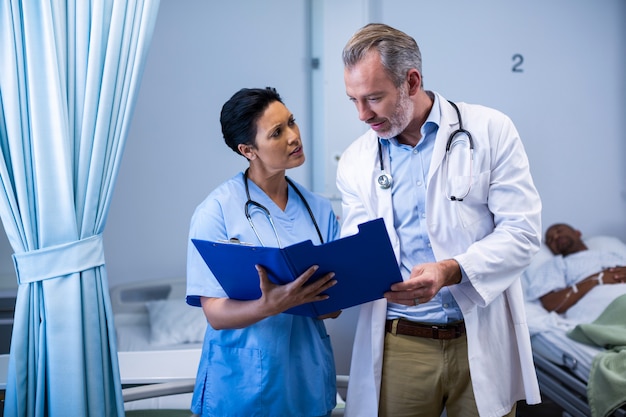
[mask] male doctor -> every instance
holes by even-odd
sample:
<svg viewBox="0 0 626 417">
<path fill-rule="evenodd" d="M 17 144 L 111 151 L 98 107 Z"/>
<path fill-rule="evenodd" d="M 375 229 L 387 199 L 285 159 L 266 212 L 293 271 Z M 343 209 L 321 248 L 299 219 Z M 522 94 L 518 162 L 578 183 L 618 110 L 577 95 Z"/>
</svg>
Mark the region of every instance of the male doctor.
<svg viewBox="0 0 626 417">
<path fill-rule="evenodd" d="M 345 87 L 348 96 L 355 104 L 359 118 L 372 128 L 346 149 L 338 165 L 337 185 L 342 195 L 343 218 L 342 235 L 357 234 L 359 224 L 378 217 L 384 218 L 404 279 L 380 300 L 362 305 L 354 343 L 346 412 L 347 417 L 440 416 L 445 408 L 449 417 L 488 416 L 515 416 L 517 400 L 525 399 L 530 405 L 540 402 L 519 276 L 539 248 L 541 202 L 529 171 L 529 163 L 519 136 L 511 120 L 500 112 L 482 106 L 450 102 L 438 94 L 423 89 L 420 50 L 412 37 L 386 25 L 369 24 L 354 34 L 343 50 Z"/>
</svg>

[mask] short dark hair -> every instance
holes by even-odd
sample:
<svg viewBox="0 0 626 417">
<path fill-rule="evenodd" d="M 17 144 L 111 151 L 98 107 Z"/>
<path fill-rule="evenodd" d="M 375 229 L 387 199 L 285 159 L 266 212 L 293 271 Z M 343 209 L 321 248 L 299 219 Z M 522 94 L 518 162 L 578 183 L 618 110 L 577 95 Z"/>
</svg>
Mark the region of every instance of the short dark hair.
<svg viewBox="0 0 626 417">
<path fill-rule="evenodd" d="M 255 146 L 255 139 L 257 131 L 256 123 L 268 106 L 272 103 L 277 101 L 284 104 L 276 89 L 271 87 L 264 88 L 244 88 L 235 93 L 223 106 L 221 111 L 220 120 L 223 136 L 226 143 L 236 153 L 241 154 L 238 148 L 238 144 L 246 144 Z"/>
</svg>

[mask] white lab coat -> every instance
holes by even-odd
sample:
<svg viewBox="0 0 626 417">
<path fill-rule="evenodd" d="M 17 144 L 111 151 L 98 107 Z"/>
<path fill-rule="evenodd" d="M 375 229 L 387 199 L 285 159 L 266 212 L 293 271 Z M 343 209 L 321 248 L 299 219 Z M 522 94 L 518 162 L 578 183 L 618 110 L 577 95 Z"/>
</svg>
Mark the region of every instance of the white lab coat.
<svg viewBox="0 0 626 417">
<path fill-rule="evenodd" d="M 498 417 L 508 412 L 516 401 L 525 398 L 530 405 L 541 401 L 533 360 L 519 275 L 540 247 L 541 225 L 541 202 L 531 177 L 527 157 L 517 131 L 509 118 L 498 111 L 481 106 L 459 103 L 464 128 L 470 131 L 475 142 L 472 189 L 463 202 L 451 202 L 445 196 L 443 163 L 446 142 L 451 132 L 458 128 L 458 120 L 455 110 L 440 95 L 441 119 L 427 181 L 426 220 L 433 251 L 437 260 L 456 258 L 469 278 L 449 289 L 461 308 L 466 323 L 470 369 L 477 406 L 481 416 Z M 380 173 L 376 133 L 370 130 L 348 147 L 340 159 L 337 176 L 337 185 L 342 194 L 343 217 L 342 236 L 356 234 L 358 224 L 379 217 L 383 217 L 398 260 L 400 252 L 399 240 L 394 228 L 391 191 L 380 189 L 376 180 Z M 354 342 L 346 411 L 346 417 L 377 416 L 386 314 L 386 299 L 362 305 Z M 389 155 L 385 155 L 384 167 L 389 167 Z M 450 167 L 450 178 L 456 172 Z"/>
</svg>

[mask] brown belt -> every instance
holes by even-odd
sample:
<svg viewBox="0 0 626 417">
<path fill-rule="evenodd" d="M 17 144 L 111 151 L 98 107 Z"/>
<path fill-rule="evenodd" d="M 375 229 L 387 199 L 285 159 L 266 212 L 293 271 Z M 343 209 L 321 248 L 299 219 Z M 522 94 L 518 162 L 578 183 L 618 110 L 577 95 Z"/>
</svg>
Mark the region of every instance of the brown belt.
<svg viewBox="0 0 626 417">
<path fill-rule="evenodd" d="M 386 320 L 386 331 L 391 333 L 396 334 L 435 339 L 455 339 L 466 333 L 465 327 L 463 321 L 445 324 L 438 324 L 418 323 L 402 319 Z"/>
</svg>

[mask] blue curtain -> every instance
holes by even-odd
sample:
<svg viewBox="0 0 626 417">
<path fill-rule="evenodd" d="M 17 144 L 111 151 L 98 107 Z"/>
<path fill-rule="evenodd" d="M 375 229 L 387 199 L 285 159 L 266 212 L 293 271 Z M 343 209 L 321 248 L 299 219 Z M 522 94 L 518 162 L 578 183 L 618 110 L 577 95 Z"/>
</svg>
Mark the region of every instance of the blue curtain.
<svg viewBox="0 0 626 417">
<path fill-rule="evenodd" d="M 158 10 L 159 0 L 1 0 L 0 5 L 0 215 L 14 253 L 13 258 L 18 279 L 18 288 L 5 401 L 5 416 L 124 416 L 114 327 L 105 266 L 102 236 L 141 77 Z"/>
</svg>

